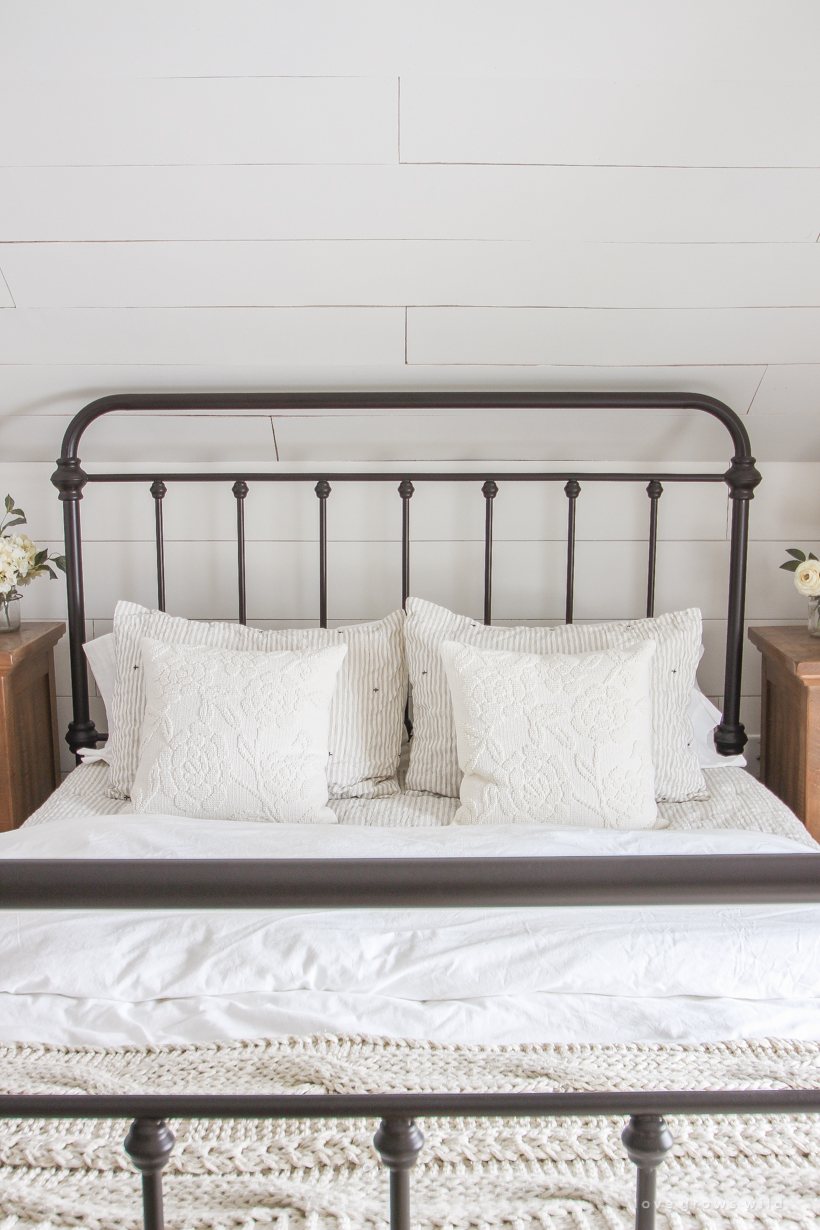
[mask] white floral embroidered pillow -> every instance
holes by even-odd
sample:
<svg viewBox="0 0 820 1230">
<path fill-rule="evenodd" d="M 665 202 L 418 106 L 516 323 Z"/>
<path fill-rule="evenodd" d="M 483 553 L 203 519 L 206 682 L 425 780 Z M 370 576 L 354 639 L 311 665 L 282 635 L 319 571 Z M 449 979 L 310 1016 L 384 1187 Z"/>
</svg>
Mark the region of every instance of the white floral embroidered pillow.
<svg viewBox="0 0 820 1230">
<path fill-rule="evenodd" d="M 605 650 L 574 655 L 538 655 L 486 649 L 448 641 L 440 649 L 451 694 L 456 727 L 459 765 L 464 775 L 460 791 L 461 806 L 453 822 L 463 824 L 541 823 L 566 826 L 642 829 L 658 827 L 651 745 L 652 734 L 649 666 L 656 647 L 650 640 L 622 650 Z"/>
<path fill-rule="evenodd" d="M 169 645 L 146 637 L 140 642 L 146 697 L 139 760 L 131 796 L 135 812 L 217 819 L 293 823 L 336 823 L 336 817 L 328 807 L 327 765 L 331 699 L 347 646 L 339 645 L 313 651 L 256 652 L 198 646 Z"/>
</svg>

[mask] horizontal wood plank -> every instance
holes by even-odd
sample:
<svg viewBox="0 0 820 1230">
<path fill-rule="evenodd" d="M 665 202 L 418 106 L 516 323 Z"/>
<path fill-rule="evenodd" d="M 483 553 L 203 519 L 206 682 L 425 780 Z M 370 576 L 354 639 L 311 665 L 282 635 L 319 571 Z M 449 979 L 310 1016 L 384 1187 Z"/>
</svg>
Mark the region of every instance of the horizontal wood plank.
<svg viewBox="0 0 820 1230">
<path fill-rule="evenodd" d="M 503 166 L 356 165 L 200 166 L 0 167 L 0 241 L 36 241 L 385 239 L 525 239 L 615 242 L 801 242 L 816 239 L 820 229 L 816 203 L 820 195 L 820 170 L 670 169 Z"/>
<path fill-rule="evenodd" d="M 541 77 L 427 78 L 403 76 L 401 106 L 401 160 L 418 163 L 451 163 L 727 167 L 817 167 L 820 138 L 820 85 L 815 81 L 712 80 L 695 83 L 670 80 L 545 80 Z"/>
<path fill-rule="evenodd" d="M 486 305 L 633 308 L 820 307 L 820 244 L 631 244 L 443 239 L 435 241 L 356 240 L 215 242 L 2 244 L 0 266 L 19 308 L 176 307 L 358 305 Z"/>
<path fill-rule="evenodd" d="M 397 146 L 397 85 L 396 78 L 292 76 L 242 78 L 111 78 L 67 83 L 57 80 L 23 81 L 0 77 L 0 108 L 6 119 L 0 131 L 0 164 L 8 166 L 138 164 L 395 162 Z"/>
<path fill-rule="evenodd" d="M 622 363 L 671 364 L 820 362 L 820 308 L 771 309 L 631 310 L 520 308 L 411 307 L 408 311 L 407 356 L 411 364 L 539 364 L 560 362 L 587 365 Z"/>
</svg>

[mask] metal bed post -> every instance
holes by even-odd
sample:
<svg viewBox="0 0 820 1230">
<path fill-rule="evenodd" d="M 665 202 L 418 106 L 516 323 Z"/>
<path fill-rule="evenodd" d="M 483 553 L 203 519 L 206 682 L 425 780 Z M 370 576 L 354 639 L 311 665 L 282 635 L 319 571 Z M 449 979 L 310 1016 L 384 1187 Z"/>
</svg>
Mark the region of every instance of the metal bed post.
<svg viewBox="0 0 820 1230">
<path fill-rule="evenodd" d="M 81 748 L 94 748 L 99 740 L 94 721 L 90 718 L 87 663 L 83 647 L 85 640 L 85 618 L 80 505 L 88 478 L 81 466 L 79 458 L 69 452 L 64 439 L 63 452 L 52 480 L 59 492 L 59 499 L 63 504 L 64 535 L 65 545 L 68 627 L 73 714 L 65 739 L 75 757 Z"/>
<path fill-rule="evenodd" d="M 754 491 L 761 481 L 761 476 L 755 466 L 755 459 L 750 454 L 750 446 L 746 435 L 746 455 L 736 455 L 725 477 L 732 506 L 728 609 L 723 711 L 721 723 L 715 728 L 714 739 L 717 750 L 724 755 L 740 754 L 748 740 L 740 718 L 741 687 L 748 541 L 749 502 L 754 496 Z"/>
</svg>

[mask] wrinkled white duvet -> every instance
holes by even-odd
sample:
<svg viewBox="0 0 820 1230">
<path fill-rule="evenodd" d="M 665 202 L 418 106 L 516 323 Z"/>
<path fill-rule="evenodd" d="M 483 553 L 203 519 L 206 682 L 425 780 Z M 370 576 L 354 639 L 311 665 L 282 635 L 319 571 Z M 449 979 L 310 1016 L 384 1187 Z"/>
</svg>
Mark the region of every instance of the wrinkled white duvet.
<svg viewBox="0 0 820 1230">
<path fill-rule="evenodd" d="M 181 1041 L 322 1030 L 418 1036 L 450 1041 L 555 1041 L 704 1040 L 775 1033 L 820 1038 L 820 906 L 644 907 L 394 910 L 0 912 L 0 1037 L 62 1042 Z M 0 836 L 0 857 L 168 858 L 177 857 L 494 857 L 536 855 L 795 853 L 806 849 L 789 838 L 729 830 L 700 832 L 618 832 L 523 825 L 500 828 L 377 829 L 348 826 L 255 825 L 161 817 L 94 817 L 58 821 Z"/>
</svg>

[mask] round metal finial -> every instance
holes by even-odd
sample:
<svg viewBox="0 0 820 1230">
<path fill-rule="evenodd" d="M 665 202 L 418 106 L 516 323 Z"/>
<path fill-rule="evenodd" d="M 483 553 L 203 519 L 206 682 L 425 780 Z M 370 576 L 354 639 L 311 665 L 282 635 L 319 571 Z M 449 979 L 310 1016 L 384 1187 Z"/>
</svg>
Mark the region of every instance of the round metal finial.
<svg viewBox="0 0 820 1230">
<path fill-rule="evenodd" d="M 390 1170 L 408 1170 L 412 1168 L 424 1143 L 424 1136 L 413 1119 L 382 1119 L 373 1143 L 382 1161 Z"/>
<path fill-rule="evenodd" d="M 411 480 L 407 479 L 403 479 L 399 484 L 398 491 L 402 499 L 408 499 L 413 496 L 415 488 Z"/>
<path fill-rule="evenodd" d="M 232 491 L 237 500 L 245 500 L 249 490 L 247 483 L 243 480 L 240 479 L 235 481 L 232 487 Z"/>
<path fill-rule="evenodd" d="M 164 1120 L 136 1119 L 132 1124 L 124 1142 L 124 1148 L 139 1171 L 144 1174 L 155 1174 L 163 1169 L 173 1149 L 175 1141 L 174 1135 Z"/>
<path fill-rule="evenodd" d="M 316 484 L 315 489 L 315 493 L 319 499 L 326 499 L 332 491 L 329 482 L 325 479 L 320 479 Z"/>
<path fill-rule="evenodd" d="M 481 489 L 483 494 L 486 499 L 494 499 L 498 492 L 498 487 L 494 480 L 490 479 L 486 480 Z"/>
</svg>

